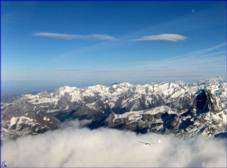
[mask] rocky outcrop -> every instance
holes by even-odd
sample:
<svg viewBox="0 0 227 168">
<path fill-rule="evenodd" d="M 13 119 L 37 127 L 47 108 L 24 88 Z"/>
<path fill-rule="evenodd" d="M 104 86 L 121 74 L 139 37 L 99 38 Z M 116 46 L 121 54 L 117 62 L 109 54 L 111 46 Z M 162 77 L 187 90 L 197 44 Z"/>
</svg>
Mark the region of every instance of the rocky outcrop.
<svg viewBox="0 0 227 168">
<path fill-rule="evenodd" d="M 152 132 L 159 133 L 171 133 L 183 137 L 193 136 L 198 134 L 202 134 L 206 136 L 213 136 L 218 133 L 225 131 L 226 123 L 226 113 L 227 85 L 224 81 L 208 82 L 204 83 L 187 84 L 177 83 L 166 83 L 139 85 L 134 85 L 127 83 L 122 83 L 109 86 L 98 85 L 85 88 L 67 87 L 62 87 L 53 92 L 45 92 L 32 95 L 30 94 L 18 98 L 11 103 L 4 105 L 2 109 L 3 113 L 3 131 L 5 136 L 12 135 L 16 137 L 31 134 L 38 134 L 49 130 L 58 129 L 62 123 L 68 120 L 80 119 L 78 120 L 88 119 L 92 121 L 87 127 L 94 129 L 100 127 L 106 127 L 131 130 L 140 133 Z"/>
</svg>

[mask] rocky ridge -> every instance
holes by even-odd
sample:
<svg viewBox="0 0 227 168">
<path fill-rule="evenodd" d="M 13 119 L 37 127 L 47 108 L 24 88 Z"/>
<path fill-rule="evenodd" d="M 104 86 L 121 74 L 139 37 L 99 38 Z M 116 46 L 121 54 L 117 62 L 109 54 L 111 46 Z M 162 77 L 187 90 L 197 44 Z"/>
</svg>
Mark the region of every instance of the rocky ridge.
<svg viewBox="0 0 227 168">
<path fill-rule="evenodd" d="M 3 124 L 3 130 L 4 137 L 11 138 L 32 134 L 33 135 L 60 128 L 62 123 L 71 120 L 78 119 L 80 120 L 87 119 L 92 121 L 87 126 L 92 129 L 103 127 L 131 130 L 140 133 L 154 132 L 164 134 L 174 134 L 181 137 L 191 137 L 200 134 L 207 136 L 214 136 L 218 133 L 225 131 L 226 127 L 226 121 L 227 83 L 222 80 L 210 80 L 204 82 L 189 84 L 182 82 L 157 83 L 140 85 L 133 85 L 129 83 L 120 83 L 109 86 L 97 85 L 84 88 L 71 87 L 67 86 L 61 87 L 52 92 L 43 92 L 36 94 L 26 94 L 7 104 L 1 105 Z"/>
</svg>

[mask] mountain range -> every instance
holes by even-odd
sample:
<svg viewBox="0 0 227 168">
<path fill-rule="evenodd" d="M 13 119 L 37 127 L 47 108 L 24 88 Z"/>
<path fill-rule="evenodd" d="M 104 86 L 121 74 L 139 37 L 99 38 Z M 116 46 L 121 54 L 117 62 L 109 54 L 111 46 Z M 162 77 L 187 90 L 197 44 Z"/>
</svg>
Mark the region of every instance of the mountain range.
<svg viewBox="0 0 227 168">
<path fill-rule="evenodd" d="M 2 117 L 2 123 L 3 139 L 12 139 L 27 135 L 34 135 L 57 129 L 61 129 L 63 124 L 69 121 L 76 120 L 87 120 L 91 121 L 85 126 L 91 129 L 95 129 L 103 127 L 134 131 L 138 133 L 146 133 L 150 132 L 164 134 L 174 134 L 182 138 L 192 137 L 201 134 L 205 136 L 212 137 L 216 136 L 225 132 L 227 123 L 227 82 L 220 79 L 216 79 L 196 83 L 172 82 L 155 83 L 139 85 L 134 85 L 126 82 L 122 83 L 114 84 L 110 86 L 98 85 L 80 88 L 67 86 L 61 87 L 51 92 L 42 92 L 35 94 L 26 94 L 19 97 L 10 102 L 1 103 Z"/>
</svg>

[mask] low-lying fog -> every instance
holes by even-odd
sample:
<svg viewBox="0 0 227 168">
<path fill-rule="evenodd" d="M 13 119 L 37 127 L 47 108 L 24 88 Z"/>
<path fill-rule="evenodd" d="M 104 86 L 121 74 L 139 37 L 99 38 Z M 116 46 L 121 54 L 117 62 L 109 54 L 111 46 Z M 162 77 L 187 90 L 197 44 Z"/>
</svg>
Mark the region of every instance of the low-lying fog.
<svg viewBox="0 0 227 168">
<path fill-rule="evenodd" d="M 2 150 L 3 158 L 8 166 L 25 167 L 30 167 L 34 166 L 39 167 L 71 167 L 88 166 L 92 167 L 97 166 L 128 166 L 132 166 L 136 167 L 143 166 L 157 167 L 170 166 L 174 167 L 178 166 L 183 167 L 226 167 L 226 147 L 224 141 L 204 138 L 205 137 L 198 137 L 191 139 L 183 140 L 170 135 L 159 135 L 150 133 L 143 135 L 136 135 L 135 133 L 126 131 L 121 131 L 103 128 L 94 130 L 90 130 L 86 128 L 82 128 L 80 123 L 77 120 L 73 125 L 65 127 L 64 129 L 58 130 L 35 136 L 29 136 L 17 139 L 18 140 L 4 142 L 3 148 Z"/>
</svg>

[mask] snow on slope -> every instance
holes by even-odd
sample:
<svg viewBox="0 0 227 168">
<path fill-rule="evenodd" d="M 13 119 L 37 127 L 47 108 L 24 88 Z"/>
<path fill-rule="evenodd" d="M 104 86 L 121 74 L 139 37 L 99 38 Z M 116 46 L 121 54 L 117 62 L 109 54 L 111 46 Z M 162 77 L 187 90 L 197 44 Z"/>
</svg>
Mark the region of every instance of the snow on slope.
<svg viewBox="0 0 227 168">
<path fill-rule="evenodd" d="M 183 134 L 188 134 L 193 135 L 199 132 L 205 132 L 206 135 L 212 135 L 218 132 L 224 131 L 226 123 L 227 89 L 227 83 L 221 80 L 212 80 L 203 82 L 191 84 L 180 82 L 159 83 L 139 85 L 133 85 L 126 82 L 109 86 L 97 85 L 84 88 L 71 87 L 67 86 L 62 87 L 52 92 L 43 92 L 36 94 L 27 94 L 17 99 L 12 103 L 3 106 L 3 116 L 6 130 L 13 129 L 10 125 L 16 121 L 15 117 L 23 118 L 27 113 L 32 118 L 36 117 L 40 114 L 42 119 L 34 120 L 40 124 L 51 122 L 56 123 L 55 119 L 64 122 L 64 120 L 79 118 L 92 119 L 96 124 L 104 125 L 108 127 L 118 127 L 133 130 L 144 129 L 154 131 L 164 132 L 172 130 L 172 133 Z M 50 116 L 55 120 L 46 120 Z M 58 128 L 57 123 L 53 128 Z M 19 121 L 17 124 L 21 124 Z"/>
</svg>

